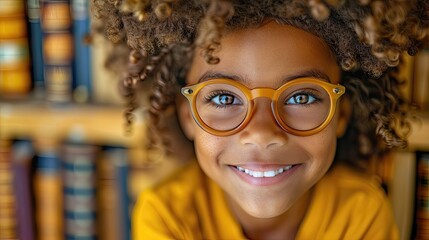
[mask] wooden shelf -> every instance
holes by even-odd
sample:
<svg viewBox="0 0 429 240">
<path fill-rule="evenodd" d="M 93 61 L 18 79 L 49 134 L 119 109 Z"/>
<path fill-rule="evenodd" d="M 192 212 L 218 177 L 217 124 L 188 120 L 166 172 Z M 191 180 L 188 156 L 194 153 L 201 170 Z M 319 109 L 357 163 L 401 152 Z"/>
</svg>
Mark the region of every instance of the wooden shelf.
<svg viewBox="0 0 429 240">
<path fill-rule="evenodd" d="M 131 147 L 141 143 L 144 138 L 144 132 L 143 121 L 137 115 L 133 128 L 133 132 L 129 137 L 125 133 L 123 113 L 123 107 L 117 106 L 106 106 L 86 104 L 87 105 L 69 104 L 56 105 L 43 102 L 0 102 L 0 139 L 28 138 L 36 139 L 53 139 L 56 141 L 63 141 L 69 138 L 73 137 L 85 142 L 104 145 L 115 144 Z"/>
</svg>

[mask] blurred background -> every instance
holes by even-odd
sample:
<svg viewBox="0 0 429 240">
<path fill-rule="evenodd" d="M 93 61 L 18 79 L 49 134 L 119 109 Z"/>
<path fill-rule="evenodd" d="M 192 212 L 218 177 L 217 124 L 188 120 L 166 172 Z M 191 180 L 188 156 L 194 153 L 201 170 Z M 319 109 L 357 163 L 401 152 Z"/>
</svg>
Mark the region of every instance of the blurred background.
<svg viewBox="0 0 429 240">
<path fill-rule="evenodd" d="M 88 35 L 97 22 L 90 14 L 90 0 L 43 0 L 0 0 L 0 239 L 21 239 L 25 240 L 40 239 L 130 239 L 130 213 L 138 193 L 175 169 L 181 164 L 176 161 L 165 161 L 149 164 L 147 160 L 163 157 L 151 156 L 145 151 L 145 128 L 138 110 L 132 132 L 127 136 L 123 114 L 123 102 L 118 90 L 118 85 L 121 75 L 105 67 L 106 55 L 114 46 L 99 35 Z"/>
<path fill-rule="evenodd" d="M 90 13 L 90 0 L 0 0 L 0 239 L 130 239 L 130 213 L 137 196 L 143 190 L 181 165 L 176 161 L 164 161 L 148 165 L 149 153 L 144 151 L 145 137 L 144 121 L 137 112 L 132 134 L 126 136 L 123 115 L 123 103 L 117 88 L 120 75 L 104 66 L 108 51 L 115 47 L 101 36 L 89 35 L 90 29 L 98 24 Z M 414 107 L 410 111 L 412 128 L 407 149 L 394 151 L 372 164 L 371 171 L 379 176 L 393 205 L 396 220 L 400 228 L 402 239 L 429 239 L 429 48 L 412 57 L 406 55 L 398 76 L 404 81 L 402 91 Z"/>
</svg>

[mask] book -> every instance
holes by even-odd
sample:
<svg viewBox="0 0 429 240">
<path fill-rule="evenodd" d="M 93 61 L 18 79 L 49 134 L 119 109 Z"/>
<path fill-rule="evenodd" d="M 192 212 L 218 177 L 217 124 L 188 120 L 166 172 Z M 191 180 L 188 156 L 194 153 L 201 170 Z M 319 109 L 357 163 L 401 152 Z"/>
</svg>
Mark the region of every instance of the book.
<svg viewBox="0 0 429 240">
<path fill-rule="evenodd" d="M 2 0 L 1 5 L 2 6 L 0 9 L 0 16 L 21 16 L 22 14 L 25 10 L 24 0 Z"/>
<path fill-rule="evenodd" d="M 30 92 L 31 88 L 31 78 L 29 60 L 30 62 L 27 29 L 24 1 L 3 0 L 1 4 L 0 17 L 0 94 L 5 97 L 18 98 L 27 96 Z"/>
<path fill-rule="evenodd" d="M 128 175 L 129 164 L 128 163 L 128 149 L 120 146 L 104 146 L 100 154 L 97 164 L 97 186 L 98 212 L 100 216 L 98 219 L 98 230 L 100 234 L 100 239 L 112 240 L 119 239 L 130 240 L 131 236 L 130 227 L 131 229 L 130 218 L 130 213 L 132 205 L 130 199 Z"/>
<path fill-rule="evenodd" d="M 44 68 L 43 49 L 42 36 L 41 19 L 40 0 L 27 0 L 27 17 L 28 21 L 31 62 L 31 73 L 33 84 L 33 92 L 36 98 L 43 98 L 44 94 Z"/>
<path fill-rule="evenodd" d="M 13 175 L 14 177 L 14 192 L 17 204 L 16 211 L 17 223 L 18 227 L 17 229 L 19 238 L 22 239 L 31 240 L 35 239 L 35 226 L 33 212 L 33 200 L 31 184 L 32 178 L 32 161 L 35 155 L 31 140 L 18 140 L 13 143 L 11 155 Z"/>
<path fill-rule="evenodd" d="M 16 208 L 15 201 L 15 197 L 13 189 L 13 182 L 11 156 L 11 142 L 7 140 L 0 139 L 0 239 L 18 239 L 17 231 Z"/>
<path fill-rule="evenodd" d="M 414 58 L 414 67 L 413 84 L 411 97 L 412 104 L 416 105 L 419 110 L 429 110 L 429 49 L 426 49 L 419 52 Z"/>
<path fill-rule="evenodd" d="M 117 186 L 119 194 L 116 196 L 119 196 L 119 217 L 120 221 L 119 223 L 121 227 L 120 232 L 122 239 L 127 240 L 131 240 L 131 223 L 130 218 L 131 214 L 131 205 L 130 196 L 128 188 L 129 184 L 128 177 L 129 167 L 128 163 L 127 150 L 121 147 L 111 147 L 109 151 L 113 160 L 113 163 L 115 167 L 116 176 L 117 182 Z"/>
<path fill-rule="evenodd" d="M 412 235 L 413 229 L 415 201 L 415 190 L 416 168 L 416 156 L 414 152 L 397 151 L 399 152 L 393 152 L 387 156 L 385 160 L 391 162 L 386 165 L 384 176 L 387 181 L 388 190 L 388 196 L 392 204 L 394 216 L 399 229 L 400 239 L 409 239 Z"/>
<path fill-rule="evenodd" d="M 46 139 L 42 139 L 37 141 L 38 148 L 34 164 L 34 171 L 33 184 L 35 204 L 34 216 L 36 225 L 36 239 L 41 240 L 55 240 L 64 238 L 63 217 L 63 189 L 61 165 L 60 156 L 55 143 L 51 143 Z"/>
<path fill-rule="evenodd" d="M 70 11 L 70 2 L 66 0 L 42 0 L 41 18 L 43 37 L 44 78 L 45 82 L 46 100 L 59 103 L 71 102 L 72 98 L 72 84 L 73 74 L 72 65 L 74 56 L 73 47 L 72 23 Z"/>
<path fill-rule="evenodd" d="M 83 143 L 71 142 L 66 142 L 62 148 L 63 169 L 64 197 L 65 238 L 66 239 L 96 239 L 97 235 L 96 228 L 96 180 L 95 176 L 96 168 L 96 159 L 98 152 L 98 147 L 93 145 Z"/>
<path fill-rule="evenodd" d="M 90 23 L 89 0 L 71 0 L 72 17 L 73 25 L 74 47 L 74 54 L 73 71 L 74 75 L 73 88 L 73 98 L 75 102 L 82 103 L 89 102 L 92 95 L 92 82 L 91 73 L 92 69 L 91 62 L 91 49 L 87 39 L 90 32 Z"/>
<path fill-rule="evenodd" d="M 120 219 L 120 214 L 121 208 L 117 208 L 120 206 L 120 201 L 119 197 L 120 191 L 118 188 L 117 179 L 117 175 L 114 163 L 114 160 L 116 155 L 116 148 L 112 147 L 103 147 L 97 160 L 97 211 L 98 215 L 97 222 L 97 230 L 99 238 L 105 240 L 115 240 L 121 238 L 122 230 Z"/>
<path fill-rule="evenodd" d="M 414 231 L 414 239 L 418 240 L 429 239 L 429 152 L 423 153 L 417 153 L 416 190 L 415 218 Z"/>
</svg>

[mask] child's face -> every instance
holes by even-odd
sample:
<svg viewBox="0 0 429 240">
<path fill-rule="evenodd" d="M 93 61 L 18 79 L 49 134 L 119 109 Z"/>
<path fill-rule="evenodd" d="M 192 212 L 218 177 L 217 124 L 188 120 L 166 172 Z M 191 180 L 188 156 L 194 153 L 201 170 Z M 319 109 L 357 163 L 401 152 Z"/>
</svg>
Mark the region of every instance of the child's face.
<svg viewBox="0 0 429 240">
<path fill-rule="evenodd" d="M 278 216 L 284 213 L 326 173 L 334 158 L 339 121 L 342 121 L 337 110 L 332 120 L 321 132 L 305 137 L 292 135 L 286 132 L 277 124 L 271 109 L 271 100 L 266 98 L 256 98 L 255 103 L 255 111 L 250 121 L 242 130 L 229 136 L 220 137 L 208 133 L 199 127 L 193 119 L 189 104 L 183 98 L 179 106 L 179 114 L 182 125 L 188 137 L 194 140 L 196 156 L 203 171 L 221 187 L 232 201 L 234 206 L 238 206 L 251 216 L 265 218 Z M 194 84 L 200 81 L 221 76 L 243 83 L 250 89 L 260 87 L 276 89 L 287 81 L 302 77 L 315 77 L 335 84 L 340 82 L 340 70 L 328 47 L 322 40 L 307 32 L 290 26 L 280 25 L 274 22 L 269 22 L 261 27 L 229 33 L 222 39 L 220 52 L 216 54 L 221 60 L 219 64 L 209 66 L 200 55 L 196 54 L 187 78 L 187 84 Z M 254 171 L 253 175 L 264 174 L 267 177 L 256 177 L 245 173 L 243 169 Z M 243 168 L 241 172 L 237 167 Z"/>
</svg>

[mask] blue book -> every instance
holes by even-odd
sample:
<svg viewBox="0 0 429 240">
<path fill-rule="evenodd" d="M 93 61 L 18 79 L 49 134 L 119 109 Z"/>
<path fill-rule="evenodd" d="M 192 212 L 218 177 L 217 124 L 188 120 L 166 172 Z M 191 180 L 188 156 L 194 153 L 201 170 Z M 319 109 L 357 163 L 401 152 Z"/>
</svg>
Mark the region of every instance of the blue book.
<svg viewBox="0 0 429 240">
<path fill-rule="evenodd" d="M 42 97 L 44 88 L 44 67 L 42 39 L 42 31 L 40 19 L 40 0 L 27 0 L 28 15 L 29 29 L 29 38 L 31 53 L 32 78 L 34 90 L 36 97 Z"/>
<path fill-rule="evenodd" d="M 119 233 L 122 239 L 127 240 L 131 240 L 131 229 L 130 210 L 131 206 L 130 195 L 128 189 L 129 183 L 128 178 L 129 174 L 128 173 L 129 169 L 128 160 L 127 149 L 122 147 L 114 146 L 106 147 L 105 150 L 106 154 L 110 155 L 109 157 L 112 161 L 115 169 L 116 181 L 116 186 L 118 191 L 119 213 Z"/>
<path fill-rule="evenodd" d="M 91 70 L 92 72 L 91 63 L 91 50 L 89 44 L 86 43 L 85 40 L 90 32 L 89 0 L 71 0 L 71 5 L 73 26 L 74 46 L 74 57 L 73 71 L 74 75 L 73 88 L 73 94 L 75 102 L 85 102 L 90 101 L 90 97 L 92 94 L 92 83 Z"/>
<path fill-rule="evenodd" d="M 97 235 L 96 230 L 96 184 L 95 180 L 96 168 L 97 147 L 82 143 L 67 142 L 63 147 L 63 153 L 62 157 L 63 163 L 64 204 L 65 224 L 65 239 L 69 240 L 78 239 L 96 239 Z"/>
</svg>

